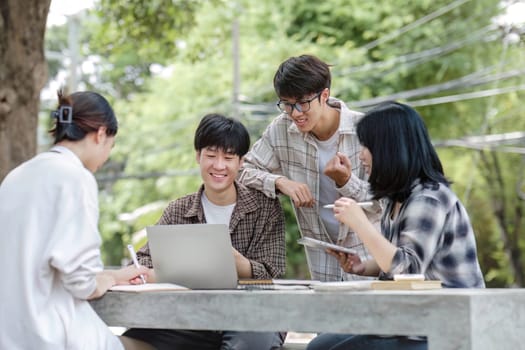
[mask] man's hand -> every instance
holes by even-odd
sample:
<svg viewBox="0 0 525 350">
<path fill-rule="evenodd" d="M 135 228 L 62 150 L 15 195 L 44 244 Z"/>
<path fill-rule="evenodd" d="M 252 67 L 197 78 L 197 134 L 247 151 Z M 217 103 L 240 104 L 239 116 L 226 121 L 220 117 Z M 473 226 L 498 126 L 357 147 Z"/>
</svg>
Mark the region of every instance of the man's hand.
<svg viewBox="0 0 525 350">
<path fill-rule="evenodd" d="M 345 185 L 349 180 L 352 173 L 352 169 L 350 160 L 347 156 L 340 152 L 337 152 L 335 156 L 327 162 L 326 166 L 324 170 L 324 174 L 334 180 L 338 188 Z"/>
<path fill-rule="evenodd" d="M 240 278 L 253 278 L 252 272 L 252 268 L 250 260 L 243 256 L 239 251 L 232 247 L 232 249 L 235 261 L 237 271 L 239 279 Z"/>
<path fill-rule="evenodd" d="M 284 194 L 290 197 L 296 207 L 313 207 L 315 201 L 311 193 L 309 188 L 306 184 L 298 182 L 292 181 L 285 177 L 281 177 L 276 180 L 275 185 L 278 190 Z"/>
</svg>

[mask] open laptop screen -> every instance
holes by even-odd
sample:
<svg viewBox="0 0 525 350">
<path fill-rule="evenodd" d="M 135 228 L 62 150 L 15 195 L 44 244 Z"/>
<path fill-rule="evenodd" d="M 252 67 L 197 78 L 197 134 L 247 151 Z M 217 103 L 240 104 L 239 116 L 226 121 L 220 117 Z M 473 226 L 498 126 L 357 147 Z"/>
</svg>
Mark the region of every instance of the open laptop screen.
<svg viewBox="0 0 525 350">
<path fill-rule="evenodd" d="M 158 225 L 146 227 L 151 257 L 156 276 L 157 282 L 162 283 L 173 283 L 193 289 L 237 289 L 237 274 L 228 227 L 224 224 L 184 224 L 182 225 Z"/>
</svg>

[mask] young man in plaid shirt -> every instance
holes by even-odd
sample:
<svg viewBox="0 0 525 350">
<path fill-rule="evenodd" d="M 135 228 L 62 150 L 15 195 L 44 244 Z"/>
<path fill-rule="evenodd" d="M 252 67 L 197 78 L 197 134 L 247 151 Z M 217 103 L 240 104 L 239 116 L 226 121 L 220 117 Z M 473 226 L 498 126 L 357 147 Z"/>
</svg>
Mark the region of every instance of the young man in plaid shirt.
<svg viewBox="0 0 525 350">
<path fill-rule="evenodd" d="M 359 251 L 361 257 L 365 258 L 369 255 L 356 235 L 335 220 L 332 210 L 323 208 L 325 204 L 331 204 L 340 197 L 349 197 L 359 201 L 369 200 L 367 177 L 358 157 L 360 145 L 355 132 L 355 124 L 362 114 L 348 109 L 343 102 L 330 96 L 331 74 L 327 64 L 314 56 L 303 55 L 289 58 L 280 65 L 274 77 L 274 87 L 279 100 L 277 104 L 282 113 L 274 119 L 246 156 L 239 179 L 244 185 L 260 190 L 273 199 L 280 193 L 290 196 L 302 236 L 309 237 L 354 248 Z M 331 281 L 353 279 L 362 279 L 363 277 L 345 273 L 340 267 L 338 261 L 323 250 L 306 248 L 306 254 L 311 276 L 314 280 Z M 381 213 L 381 206 L 375 200 L 373 206 L 365 208 L 369 219 L 378 224 Z"/>
</svg>

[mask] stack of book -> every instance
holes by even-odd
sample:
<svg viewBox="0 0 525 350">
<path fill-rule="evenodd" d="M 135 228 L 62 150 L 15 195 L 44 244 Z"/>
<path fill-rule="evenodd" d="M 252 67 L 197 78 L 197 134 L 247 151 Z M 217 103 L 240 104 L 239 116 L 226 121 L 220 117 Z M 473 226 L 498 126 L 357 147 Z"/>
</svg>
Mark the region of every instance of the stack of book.
<svg viewBox="0 0 525 350">
<path fill-rule="evenodd" d="M 420 290 L 439 289 L 443 287 L 440 280 L 425 280 L 423 275 L 410 275 L 395 275 L 393 280 L 363 280 L 351 281 L 329 282 L 321 283 L 313 286 L 313 289 L 317 291 L 353 290 Z"/>
</svg>

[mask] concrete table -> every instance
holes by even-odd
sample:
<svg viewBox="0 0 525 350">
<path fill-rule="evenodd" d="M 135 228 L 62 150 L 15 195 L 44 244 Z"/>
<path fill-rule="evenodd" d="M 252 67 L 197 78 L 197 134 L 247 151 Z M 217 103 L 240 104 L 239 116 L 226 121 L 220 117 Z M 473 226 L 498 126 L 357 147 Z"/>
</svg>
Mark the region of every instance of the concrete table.
<svg viewBox="0 0 525 350">
<path fill-rule="evenodd" d="M 525 331 L 525 289 L 444 289 L 424 291 L 333 291 L 293 290 L 279 291 L 267 290 L 245 291 L 240 290 L 147 292 L 141 293 L 109 292 L 102 298 L 91 302 L 94 309 L 109 326 L 213 330 L 265 331 L 331 332 L 335 333 L 421 335 L 428 336 L 430 350 L 474 349 L 478 350 L 515 349 L 524 347 L 523 335 Z"/>
</svg>

